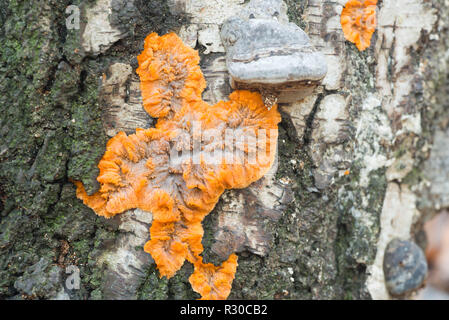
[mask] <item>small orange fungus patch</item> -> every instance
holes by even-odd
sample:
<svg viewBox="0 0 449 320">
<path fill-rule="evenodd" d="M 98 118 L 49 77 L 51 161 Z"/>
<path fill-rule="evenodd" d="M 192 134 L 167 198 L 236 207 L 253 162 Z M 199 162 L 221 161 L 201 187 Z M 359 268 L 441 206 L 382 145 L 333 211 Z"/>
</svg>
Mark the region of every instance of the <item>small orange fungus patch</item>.
<svg viewBox="0 0 449 320">
<path fill-rule="evenodd" d="M 341 14 L 341 23 L 344 35 L 347 40 L 356 44 L 357 47 L 361 52 L 370 46 L 371 38 L 376 28 L 377 23 L 376 14 L 376 10 L 377 0 L 349 0 L 346 4 Z"/>
<path fill-rule="evenodd" d="M 202 222 L 205 216 L 210 213 L 226 189 L 246 187 L 263 176 L 273 164 L 277 142 L 277 125 L 281 119 L 276 106 L 269 110 L 262 101 L 260 94 L 247 91 L 234 91 L 227 102 L 222 101 L 212 106 L 202 100 L 201 95 L 207 84 L 199 67 L 199 57 L 196 51 L 184 45 L 179 37 L 173 33 L 162 36 L 153 33 L 146 37 L 144 51 L 138 57 L 139 67 L 136 71 L 140 77 L 144 109 L 153 117 L 158 118 L 155 128 L 145 129 L 136 129 L 136 133 L 129 136 L 121 132 L 107 142 L 106 151 L 98 166 L 100 170 L 97 180 L 100 184 L 100 190 L 91 196 L 87 194 L 81 182 L 75 181 L 78 197 L 99 215 L 108 218 L 133 208 L 138 208 L 153 213 L 153 221 L 150 231 L 151 240 L 146 243 L 144 250 L 152 255 L 162 276 L 171 277 L 180 269 L 186 260 L 194 264 L 194 272 L 189 280 L 194 290 L 201 294 L 203 299 L 227 299 L 237 267 L 237 257 L 234 253 L 220 266 L 204 263 L 200 255 L 203 250 L 202 242 L 203 233 Z M 257 153 L 253 147 L 254 139 L 259 139 Z M 192 140 L 201 142 L 198 149 Z M 234 143 L 227 144 L 230 138 Z M 229 136 L 230 128 L 233 135 Z"/>
<path fill-rule="evenodd" d="M 226 299 L 229 294 L 230 293 L 237 266 L 237 256 L 233 253 L 221 266 L 217 267 L 209 263 L 205 264 L 201 261 L 201 257 L 195 264 L 195 272 L 190 276 L 189 280 L 194 290 L 202 295 L 202 300 L 221 300 Z"/>
</svg>

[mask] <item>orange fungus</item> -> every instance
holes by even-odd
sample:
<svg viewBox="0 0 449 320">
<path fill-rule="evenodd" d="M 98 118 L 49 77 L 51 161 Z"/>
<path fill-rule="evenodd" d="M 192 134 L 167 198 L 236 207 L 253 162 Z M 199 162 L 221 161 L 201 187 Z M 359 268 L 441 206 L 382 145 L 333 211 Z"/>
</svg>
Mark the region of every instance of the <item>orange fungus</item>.
<svg viewBox="0 0 449 320">
<path fill-rule="evenodd" d="M 260 94 L 247 91 L 234 91 L 227 102 L 222 101 L 212 106 L 202 100 L 201 95 L 207 84 L 199 67 L 198 52 L 186 46 L 174 32 L 163 36 L 153 33 L 146 37 L 144 51 L 138 57 L 139 66 L 137 72 L 140 77 L 144 109 L 153 117 L 158 118 L 155 128 L 145 129 L 136 129 L 136 133 L 129 136 L 121 132 L 107 142 L 106 151 L 98 166 L 100 170 L 97 180 L 100 184 L 100 190 L 91 196 L 87 194 L 81 182 L 75 181 L 78 197 L 99 215 L 109 218 L 130 209 L 137 208 L 153 213 L 153 221 L 150 230 L 150 239 L 143 249 L 152 255 L 162 276 L 171 277 L 180 269 L 186 260 L 193 264 L 195 270 L 189 280 L 194 290 L 201 294 L 203 299 L 225 299 L 229 295 L 237 266 L 237 257 L 234 253 L 220 266 L 204 263 L 200 254 L 203 250 L 202 241 L 203 234 L 202 221 L 207 214 L 211 212 L 224 190 L 234 188 L 244 188 L 262 177 L 270 168 L 274 160 L 277 141 L 277 124 L 281 121 L 276 106 L 269 110 L 262 101 Z"/>
<path fill-rule="evenodd" d="M 190 276 L 189 280 L 194 290 L 202 295 L 202 299 L 207 300 L 219 300 L 226 299 L 231 290 L 232 282 L 234 278 L 237 266 L 237 256 L 233 253 L 221 266 L 217 267 L 212 264 L 208 263 L 207 264 L 203 263 L 201 257 L 194 264 L 195 272 Z"/>
<path fill-rule="evenodd" d="M 361 52 L 370 46 L 371 38 L 376 28 L 377 21 L 376 18 L 376 10 L 377 0 L 349 0 L 346 4 L 341 14 L 341 23 L 344 35 L 347 40 L 356 44 L 357 47 Z"/>
</svg>

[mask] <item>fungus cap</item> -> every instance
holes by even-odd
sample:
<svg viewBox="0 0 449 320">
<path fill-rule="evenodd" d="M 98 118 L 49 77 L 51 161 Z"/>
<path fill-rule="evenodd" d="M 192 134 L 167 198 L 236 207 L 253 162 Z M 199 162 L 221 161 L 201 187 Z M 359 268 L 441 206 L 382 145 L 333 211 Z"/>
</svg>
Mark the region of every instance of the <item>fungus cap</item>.
<svg viewBox="0 0 449 320">
<path fill-rule="evenodd" d="M 221 38 L 226 51 L 226 63 L 231 79 L 231 85 L 234 89 L 253 90 L 268 92 L 277 98 L 278 102 L 288 103 L 298 101 L 313 93 L 315 87 L 320 84 L 327 72 L 327 63 L 323 54 L 315 50 L 307 34 L 294 23 L 290 23 L 287 14 L 287 7 L 282 0 L 251 0 L 238 14 L 225 21 L 221 29 Z"/>
</svg>

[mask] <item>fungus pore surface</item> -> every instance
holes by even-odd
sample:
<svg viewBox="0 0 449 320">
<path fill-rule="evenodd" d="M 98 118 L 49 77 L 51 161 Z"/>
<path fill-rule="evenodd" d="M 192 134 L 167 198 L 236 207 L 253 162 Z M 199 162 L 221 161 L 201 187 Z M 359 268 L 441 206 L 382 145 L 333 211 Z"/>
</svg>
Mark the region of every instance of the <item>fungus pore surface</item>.
<svg viewBox="0 0 449 320">
<path fill-rule="evenodd" d="M 377 23 L 376 10 L 377 0 L 349 0 L 342 11 L 341 16 L 341 23 L 345 38 L 349 41 L 355 43 L 360 52 L 371 46 L 370 45 L 371 38 L 376 28 Z"/>
<path fill-rule="evenodd" d="M 101 216 L 108 218 L 133 208 L 138 208 L 153 213 L 153 221 L 150 230 L 150 239 L 143 248 L 154 258 L 161 276 L 172 277 L 182 266 L 186 260 L 194 264 L 194 272 L 189 279 L 193 289 L 205 299 L 226 299 L 230 292 L 237 266 L 237 257 L 234 253 L 218 267 L 204 262 L 200 255 L 203 251 L 202 240 L 203 235 L 202 220 L 214 207 L 225 189 L 246 187 L 263 176 L 273 164 L 277 145 L 277 125 L 281 119 L 276 106 L 269 110 L 262 101 L 260 94 L 247 91 L 234 91 L 227 102 L 221 101 L 212 106 L 203 101 L 201 95 L 207 84 L 199 66 L 199 55 L 196 51 L 184 45 L 179 37 L 173 33 L 162 36 L 153 33 L 146 37 L 144 50 L 138 57 L 139 66 L 137 72 L 140 77 L 144 109 L 153 117 L 159 118 L 154 128 L 136 129 L 136 133 L 128 136 L 122 131 L 108 141 L 105 154 L 98 165 L 100 172 L 97 179 L 100 184 L 100 190 L 91 196 L 87 194 L 81 182 L 74 181 L 77 187 L 77 197 Z"/>
</svg>

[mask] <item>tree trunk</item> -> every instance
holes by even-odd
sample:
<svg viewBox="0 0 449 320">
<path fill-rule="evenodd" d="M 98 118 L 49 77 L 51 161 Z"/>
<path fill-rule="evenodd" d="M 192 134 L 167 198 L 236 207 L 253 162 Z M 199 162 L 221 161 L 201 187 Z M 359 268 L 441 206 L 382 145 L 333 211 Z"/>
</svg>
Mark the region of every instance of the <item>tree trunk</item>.
<svg viewBox="0 0 449 320">
<path fill-rule="evenodd" d="M 408 297 L 422 283 L 406 283 L 404 291 L 394 292 L 394 278 L 387 288 L 384 273 L 384 252 L 394 238 L 408 240 L 425 249 L 424 221 L 449 205 L 449 163 L 448 52 L 449 4 L 447 0 L 384 0 L 378 2 L 378 25 L 369 48 L 362 52 L 344 38 L 340 23 L 340 13 L 346 1 L 286 0 L 289 20 L 305 30 L 317 50 L 325 54 L 329 73 L 314 94 L 296 103 L 279 105 L 282 121 L 279 126 L 278 159 L 269 174 L 246 189 L 227 191 L 204 222 L 204 260 L 216 263 L 237 250 L 239 263 L 230 298 L 235 299 L 389 299 L 397 296 Z M 0 298 L 17 299 L 185 299 L 198 298 L 187 280 L 194 268 L 188 262 L 172 279 L 161 278 L 151 256 L 142 250 L 149 237 L 150 216 L 136 208 L 106 221 L 76 198 L 73 180 L 81 180 L 90 194 L 98 190 L 98 163 L 104 153 L 107 140 L 121 130 L 131 134 L 138 128 L 149 128 L 155 121 L 142 110 L 136 56 L 142 51 L 144 38 L 151 32 L 163 34 L 174 30 L 187 44 L 200 51 L 202 69 L 208 85 L 203 97 L 209 103 L 225 100 L 231 91 L 219 29 L 224 20 L 239 11 L 248 0 L 131 0 L 50 0 L 32 1 L 13 0 L 0 2 L 0 211 Z"/>
</svg>

